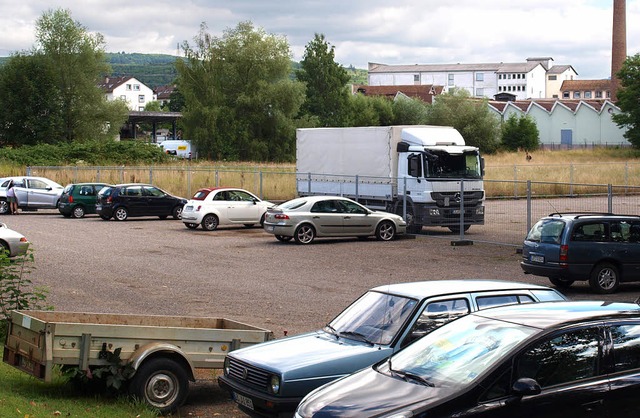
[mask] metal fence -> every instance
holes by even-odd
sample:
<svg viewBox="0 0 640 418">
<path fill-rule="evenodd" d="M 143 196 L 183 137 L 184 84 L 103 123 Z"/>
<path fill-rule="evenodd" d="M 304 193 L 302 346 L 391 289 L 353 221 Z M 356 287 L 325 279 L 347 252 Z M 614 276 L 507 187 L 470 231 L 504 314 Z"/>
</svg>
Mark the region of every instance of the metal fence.
<svg viewBox="0 0 640 418">
<path fill-rule="evenodd" d="M 628 182 L 621 185 L 521 180 L 485 180 L 485 225 L 473 225 L 469 230 L 453 233 L 443 227 L 424 227 L 421 234 L 440 237 L 456 241 L 478 241 L 520 246 L 528 230 L 541 217 L 551 213 L 586 212 L 600 212 L 626 214 L 640 214 L 640 187 L 628 184 L 635 179 L 636 168 L 625 164 Z M 47 177 L 62 184 L 85 182 L 127 183 L 132 182 L 152 183 L 175 195 L 191 197 L 199 188 L 217 186 L 242 187 L 263 198 L 274 201 L 284 201 L 296 196 L 297 182 L 312 176 L 290 172 L 263 170 L 230 170 L 196 166 L 162 167 L 134 167 L 124 166 L 112 167 L 68 166 L 64 167 L 27 167 L 27 175 Z M 335 194 L 346 193 L 347 188 L 362 191 L 373 186 L 380 187 L 380 181 L 365 177 L 352 177 L 342 190 L 336 190 Z M 460 181 L 462 193 L 464 190 L 464 181 Z"/>
</svg>

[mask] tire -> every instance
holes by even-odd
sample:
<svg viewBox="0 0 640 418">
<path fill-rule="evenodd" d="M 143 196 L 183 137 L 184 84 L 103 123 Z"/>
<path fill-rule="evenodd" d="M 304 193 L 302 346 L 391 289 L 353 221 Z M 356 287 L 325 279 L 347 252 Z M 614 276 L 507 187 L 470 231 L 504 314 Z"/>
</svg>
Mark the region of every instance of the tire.
<svg viewBox="0 0 640 418">
<path fill-rule="evenodd" d="M 253 224 L 244 224 L 244 227 L 247 228 L 251 228 L 255 225 Z"/>
<path fill-rule="evenodd" d="M 448 228 L 451 232 L 456 233 L 460 233 L 460 227 L 458 226 L 449 226 Z M 463 229 L 464 232 L 468 231 L 470 229 L 470 225 L 465 225 Z"/>
<path fill-rule="evenodd" d="M 183 207 L 184 206 L 177 206 L 173 208 L 172 212 L 172 216 L 174 220 L 178 220 L 182 218 L 181 213 L 182 215 Z"/>
<path fill-rule="evenodd" d="M 158 409 L 162 414 L 166 414 L 175 411 L 187 398 L 189 387 L 189 380 L 187 372 L 181 365 L 173 360 L 161 357 L 159 358 L 153 358 L 144 362 L 137 370 L 130 383 L 130 393 L 153 407 Z"/>
<path fill-rule="evenodd" d="M 106 221 L 110 220 L 110 217 L 103 215 L 99 215 L 101 219 Z"/>
<path fill-rule="evenodd" d="M 203 229 L 207 231 L 211 231 L 216 230 L 219 224 L 219 220 L 217 216 L 213 214 L 207 214 L 203 219 L 201 223 Z"/>
<path fill-rule="evenodd" d="M 277 235 L 275 235 L 275 238 L 280 241 L 282 242 L 286 242 L 290 241 L 293 237 L 289 236 Z"/>
<path fill-rule="evenodd" d="M 72 215 L 70 215 L 74 218 L 81 218 L 85 216 L 85 210 L 83 206 L 81 205 L 76 205 L 72 210 Z"/>
<path fill-rule="evenodd" d="M 263 213 L 260 219 L 259 223 L 261 227 L 264 227 L 265 217 L 266 219 L 266 213 Z"/>
<path fill-rule="evenodd" d="M 376 228 L 376 239 L 383 241 L 389 241 L 395 239 L 395 226 L 393 222 L 386 220 L 381 221 Z"/>
<path fill-rule="evenodd" d="M 549 277 L 550 282 L 555 286 L 561 288 L 569 288 L 574 282 L 574 280 L 567 280 L 554 277 Z"/>
<path fill-rule="evenodd" d="M 298 244 L 304 244 L 302 245 L 310 244 L 314 239 L 316 235 L 315 230 L 312 225 L 308 224 L 302 224 L 296 228 L 294 235 L 295 242 Z"/>
<path fill-rule="evenodd" d="M 196 223 L 185 223 L 186 227 L 190 229 L 196 229 L 198 226 L 198 224 Z"/>
<path fill-rule="evenodd" d="M 620 283 L 620 275 L 616 266 L 610 263 L 603 262 L 595 266 L 591 273 L 589 280 L 590 287 L 597 293 L 604 294 L 610 294 L 616 291 Z"/>
<path fill-rule="evenodd" d="M 61 215 L 66 218 L 71 218 L 72 216 L 72 214 L 68 214 L 64 213 Z"/>
<path fill-rule="evenodd" d="M 0 241 L 0 252 L 4 252 L 8 257 L 10 253 L 10 250 L 8 244 L 3 241 Z"/>
<path fill-rule="evenodd" d="M 169 217 L 166 215 L 161 215 L 160 214 L 159 219 L 164 220 L 165 220 Z"/>
<path fill-rule="evenodd" d="M 8 214 L 9 212 L 9 204 L 5 199 L 1 199 L 3 200 L 0 200 L 0 214 Z"/>
<path fill-rule="evenodd" d="M 407 223 L 406 229 L 407 233 L 412 234 L 419 234 L 422 230 L 422 224 L 415 224 L 415 218 L 411 209 L 407 206 L 406 217 L 406 225 Z M 402 205 L 399 205 L 396 209 L 395 213 L 402 217 Z"/>
<path fill-rule="evenodd" d="M 116 208 L 113 214 L 114 219 L 118 221 L 125 221 L 128 217 L 128 212 L 126 208 L 121 206 L 117 208 Z"/>
</svg>

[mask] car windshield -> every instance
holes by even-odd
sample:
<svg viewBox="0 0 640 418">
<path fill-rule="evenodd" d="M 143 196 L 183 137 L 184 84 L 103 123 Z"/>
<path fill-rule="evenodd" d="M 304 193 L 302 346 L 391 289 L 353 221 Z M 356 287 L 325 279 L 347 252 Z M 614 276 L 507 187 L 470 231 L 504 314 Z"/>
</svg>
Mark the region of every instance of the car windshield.
<svg viewBox="0 0 640 418">
<path fill-rule="evenodd" d="M 558 219 L 542 219 L 535 224 L 531 229 L 526 238 L 527 241 L 546 243 L 560 243 L 562 234 L 565 226 L 565 222 Z"/>
<path fill-rule="evenodd" d="M 512 348 L 538 331 L 537 329 L 517 324 L 471 315 L 467 315 L 433 331 L 390 358 L 387 364 L 392 375 L 395 373 L 401 376 L 416 376 L 419 381 L 428 382 L 429 386 L 459 388 L 465 386 L 474 381 L 477 377 L 507 356 Z"/>
<path fill-rule="evenodd" d="M 418 303 L 415 299 L 373 291 L 369 291 L 353 303 L 326 326 L 330 331 L 341 337 L 360 340 L 372 344 L 389 345 L 398 333 Z"/>
</svg>

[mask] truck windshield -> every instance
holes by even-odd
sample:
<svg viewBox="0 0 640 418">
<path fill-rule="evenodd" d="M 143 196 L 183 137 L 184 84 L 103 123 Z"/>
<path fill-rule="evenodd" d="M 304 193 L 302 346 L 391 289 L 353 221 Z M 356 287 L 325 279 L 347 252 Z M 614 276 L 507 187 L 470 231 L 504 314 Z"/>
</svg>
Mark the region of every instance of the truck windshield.
<svg viewBox="0 0 640 418">
<path fill-rule="evenodd" d="M 480 160 L 478 152 L 474 151 L 458 154 L 448 154 L 450 153 L 434 150 L 430 150 L 424 153 L 424 164 L 426 168 L 426 178 L 451 178 L 474 179 L 481 179 L 481 173 Z"/>
<path fill-rule="evenodd" d="M 373 291 L 369 291 L 348 307 L 326 326 L 337 336 L 351 339 L 355 339 L 373 344 L 387 345 L 391 343 L 416 306 L 417 300 Z"/>
</svg>

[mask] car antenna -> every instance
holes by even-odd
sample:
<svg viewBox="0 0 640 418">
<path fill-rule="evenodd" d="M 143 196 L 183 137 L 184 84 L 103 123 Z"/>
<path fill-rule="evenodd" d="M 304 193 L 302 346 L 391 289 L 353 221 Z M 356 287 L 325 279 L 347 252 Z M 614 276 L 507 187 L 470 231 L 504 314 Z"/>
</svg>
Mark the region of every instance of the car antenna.
<svg viewBox="0 0 640 418">
<path fill-rule="evenodd" d="M 547 203 L 551 206 L 554 211 L 554 213 L 558 214 L 558 215 L 562 216 L 562 215 L 555 207 L 550 201 L 547 201 Z"/>
</svg>

